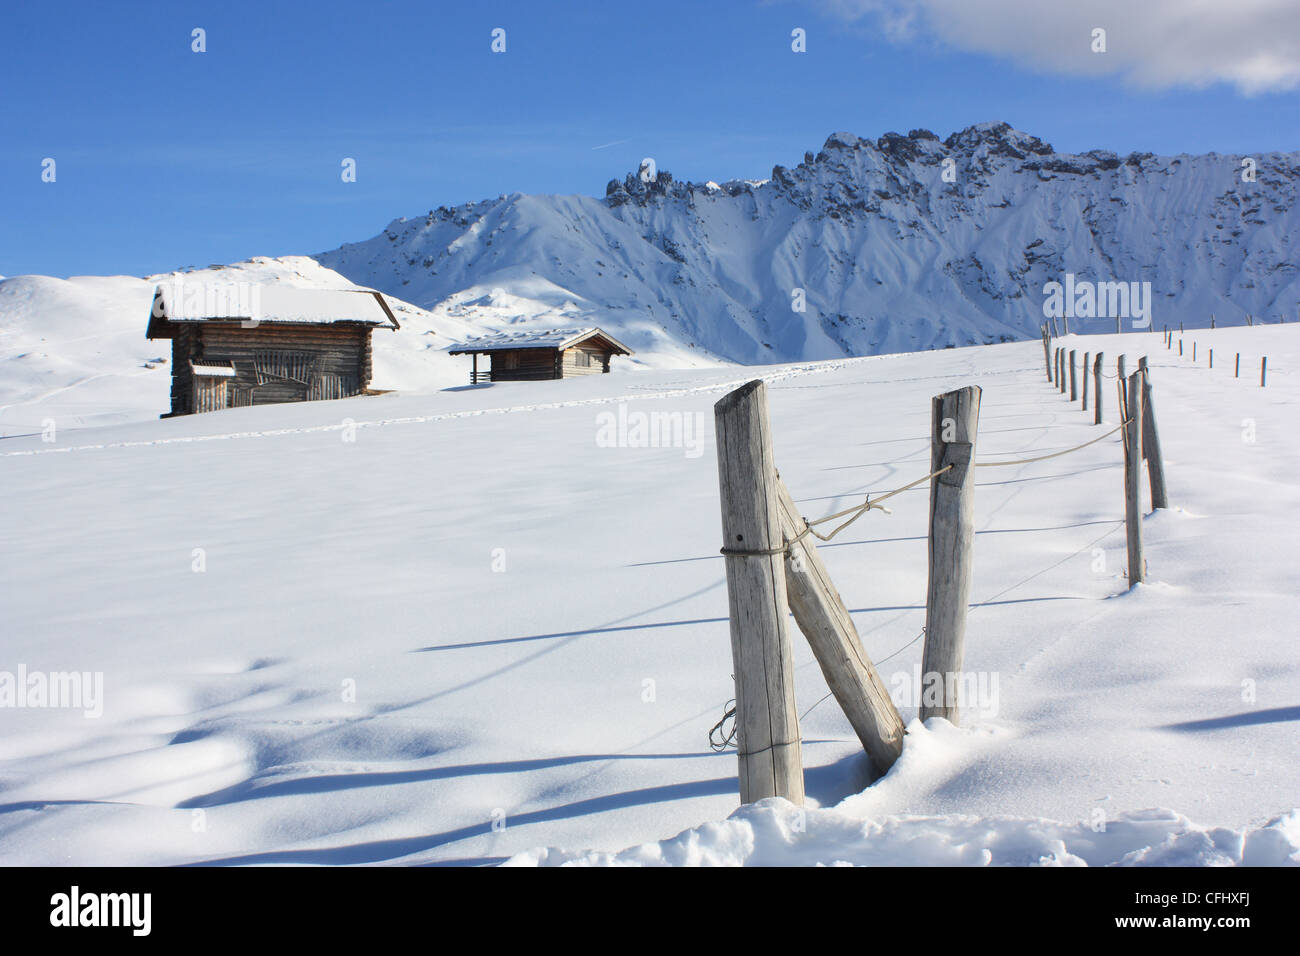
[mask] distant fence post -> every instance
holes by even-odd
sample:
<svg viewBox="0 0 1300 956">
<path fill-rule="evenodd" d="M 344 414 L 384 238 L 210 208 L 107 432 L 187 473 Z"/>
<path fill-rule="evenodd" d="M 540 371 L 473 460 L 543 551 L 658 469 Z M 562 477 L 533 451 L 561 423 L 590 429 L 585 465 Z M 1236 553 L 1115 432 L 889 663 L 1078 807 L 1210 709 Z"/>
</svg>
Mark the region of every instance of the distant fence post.
<svg viewBox="0 0 1300 956">
<path fill-rule="evenodd" d="M 1266 372 L 1267 358 L 1265 355 L 1261 360 L 1261 387 L 1266 387 Z"/>
<path fill-rule="evenodd" d="M 1127 403 L 1124 432 L 1125 489 L 1128 577 L 1130 588 L 1144 580 L 1144 560 L 1143 556 L 1140 500 L 1140 467 L 1142 459 L 1141 436 L 1142 403 L 1141 372 L 1134 372 L 1127 380 Z"/>
<path fill-rule="evenodd" d="M 1090 352 L 1085 352 L 1081 368 L 1082 388 L 1081 387 L 1082 405 L 1082 410 L 1086 411 L 1088 408 L 1088 400 L 1090 369 Z"/>
<path fill-rule="evenodd" d="M 1042 338 L 1047 376 L 1049 383 L 1052 379 L 1050 344 L 1050 337 L 1045 323 L 1042 328 Z"/>
<path fill-rule="evenodd" d="M 964 658 L 964 640 L 972 568 L 974 468 L 974 451 L 982 391 L 978 386 L 970 386 L 934 397 L 932 401 L 932 472 L 951 466 L 944 474 L 935 476 L 930 482 L 929 567 L 920 713 L 921 720 L 941 716 L 956 724 L 958 720 L 958 695 Z"/>
<path fill-rule="evenodd" d="M 1139 361 L 1139 367 L 1142 377 L 1142 441 L 1143 453 L 1147 462 L 1152 510 L 1168 509 L 1168 500 L 1162 454 L 1152 399 L 1152 387 L 1150 382 L 1147 357 L 1143 356 Z"/>
<path fill-rule="evenodd" d="M 740 800 L 747 804 L 773 795 L 801 804 L 805 801 L 800 738 L 794 688 L 792 653 L 787 627 L 785 561 L 765 387 L 761 379 L 742 386 L 715 403 L 715 422 L 721 508 L 735 683 L 737 742 Z"/>
<path fill-rule="evenodd" d="M 789 607 L 800 629 L 807 638 L 828 685 L 879 774 L 886 773 L 901 754 L 905 732 L 904 722 L 865 650 L 851 618 L 822 561 L 811 536 L 799 537 L 806 524 L 779 475 L 776 480 L 782 532 L 792 543 L 785 576 Z"/>
<path fill-rule="evenodd" d="M 1069 352 L 1069 382 L 1070 400 L 1072 403 L 1078 400 L 1076 373 L 1076 350 L 1072 349 Z"/>
<path fill-rule="evenodd" d="M 1234 372 L 1234 378 L 1239 378 L 1240 368 L 1240 352 L 1236 353 Z"/>
<path fill-rule="evenodd" d="M 1103 403 L 1102 372 L 1104 353 L 1099 351 L 1095 357 L 1093 366 L 1094 384 L 1095 424 L 1101 424 L 1103 420 Z"/>
<path fill-rule="evenodd" d="M 1063 395 L 1066 391 L 1066 348 L 1061 348 L 1059 352 L 1058 362 L 1059 368 L 1059 376 L 1058 380 L 1059 390 Z"/>
</svg>

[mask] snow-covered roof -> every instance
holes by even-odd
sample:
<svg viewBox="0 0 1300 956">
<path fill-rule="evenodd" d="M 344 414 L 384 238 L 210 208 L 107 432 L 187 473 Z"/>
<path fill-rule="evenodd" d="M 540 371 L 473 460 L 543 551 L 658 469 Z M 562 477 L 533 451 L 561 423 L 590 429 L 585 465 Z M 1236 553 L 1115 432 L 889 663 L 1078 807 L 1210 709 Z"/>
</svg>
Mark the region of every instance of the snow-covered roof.
<svg viewBox="0 0 1300 956">
<path fill-rule="evenodd" d="M 513 332 L 503 332 L 472 338 L 463 343 L 452 345 L 445 350 L 452 355 L 523 349 L 565 349 L 595 337 L 603 338 L 614 350 L 623 354 L 632 354 L 630 350 L 598 327 L 577 329 L 524 330 Z"/>
<path fill-rule="evenodd" d="M 147 337 L 168 337 L 166 323 L 230 322 L 234 321 L 276 324 L 309 325 L 352 323 L 397 329 L 400 325 L 380 292 L 362 289 L 311 289 L 276 283 L 213 283 L 189 280 L 180 275 L 175 281 L 157 285 Z"/>
<path fill-rule="evenodd" d="M 234 377 L 236 373 L 234 367 L 227 365 L 210 365 L 191 362 L 191 368 L 196 376 L 205 377 Z"/>
</svg>

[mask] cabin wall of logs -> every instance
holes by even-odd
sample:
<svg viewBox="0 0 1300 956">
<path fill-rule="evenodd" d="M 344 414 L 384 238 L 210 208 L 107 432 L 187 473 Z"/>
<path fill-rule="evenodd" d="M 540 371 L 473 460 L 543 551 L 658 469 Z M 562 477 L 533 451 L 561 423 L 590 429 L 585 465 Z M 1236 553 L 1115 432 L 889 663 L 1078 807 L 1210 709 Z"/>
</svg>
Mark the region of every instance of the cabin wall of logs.
<svg viewBox="0 0 1300 956">
<path fill-rule="evenodd" d="M 173 340 L 172 416 L 231 407 L 342 398 L 363 392 L 369 384 L 372 370 L 371 326 L 339 322 L 327 325 L 262 325 L 246 329 L 239 323 L 178 323 Z M 235 374 L 219 378 L 194 373 L 194 367 L 230 367 Z"/>
<path fill-rule="evenodd" d="M 576 346 L 562 351 L 550 348 L 527 348 L 490 351 L 491 381 L 526 381 L 560 379 L 609 372 L 611 352 L 592 346 Z"/>
</svg>

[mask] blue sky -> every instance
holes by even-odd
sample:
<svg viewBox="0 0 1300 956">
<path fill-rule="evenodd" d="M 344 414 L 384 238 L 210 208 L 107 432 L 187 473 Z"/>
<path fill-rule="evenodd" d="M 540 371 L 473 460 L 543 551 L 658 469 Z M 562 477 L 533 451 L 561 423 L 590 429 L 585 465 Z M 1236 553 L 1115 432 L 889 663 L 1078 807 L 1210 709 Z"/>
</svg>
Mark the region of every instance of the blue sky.
<svg viewBox="0 0 1300 956">
<path fill-rule="evenodd" d="M 0 275 L 144 274 L 264 255 L 311 254 L 374 235 L 396 217 L 510 192 L 599 194 L 647 155 L 679 179 L 766 178 L 774 164 L 794 165 L 837 129 L 872 137 L 924 126 L 942 136 L 978 121 L 1005 120 L 1066 150 L 1249 153 L 1300 148 L 1296 89 L 1245 94 L 1227 81 L 1196 90 L 1174 82 L 1137 87 L 1119 66 L 1140 62 L 1142 51 L 1123 50 L 1124 31 L 1113 31 L 1117 67 L 1068 73 L 1045 67 L 1041 36 L 1020 51 L 1004 38 L 963 44 L 918 21 L 906 31 L 874 8 L 902 0 L 790 0 L 783 2 L 369 2 L 37 3 L 7 5 L 0 53 Z M 791 51 L 791 29 L 807 30 L 807 53 Z M 207 53 L 191 52 L 193 28 L 206 29 Z M 357 182 L 341 182 L 343 158 L 357 160 Z M 491 52 L 491 31 L 506 29 L 506 53 Z M 41 163 L 56 160 L 56 182 L 41 182 Z"/>
</svg>

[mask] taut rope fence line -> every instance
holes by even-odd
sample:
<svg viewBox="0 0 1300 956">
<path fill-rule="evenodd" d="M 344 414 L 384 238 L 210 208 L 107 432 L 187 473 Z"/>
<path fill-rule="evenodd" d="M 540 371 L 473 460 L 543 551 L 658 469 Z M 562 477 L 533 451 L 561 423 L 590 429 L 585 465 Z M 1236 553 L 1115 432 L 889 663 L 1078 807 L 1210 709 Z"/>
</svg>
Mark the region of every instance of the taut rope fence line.
<svg viewBox="0 0 1300 956">
<path fill-rule="evenodd" d="M 799 717 L 795 704 L 792 657 L 784 611 L 786 606 L 809 643 L 826 681 L 878 771 L 884 774 L 901 753 L 905 725 L 859 638 L 849 613 L 810 539 L 829 542 L 871 509 L 892 513 L 882 502 L 929 481 L 931 487 L 926 625 L 914 639 L 883 660 L 888 660 L 925 636 L 922 673 L 940 677 L 937 699 L 922 693 L 920 717 L 943 716 L 956 724 L 972 563 L 974 468 L 1027 465 L 1068 455 L 1123 431 L 1130 587 L 1142 579 L 1141 541 L 1137 503 L 1136 465 L 1142 459 L 1142 434 L 1148 427 L 1142 410 L 1150 389 L 1145 361 L 1128 379 L 1120 423 L 1102 435 L 1066 449 L 1016 460 L 980 462 L 973 459 L 982 389 L 972 385 L 932 399 L 931 472 L 886 493 L 867 493 L 861 504 L 812 520 L 801 515 L 774 465 L 764 383 L 757 379 L 726 395 L 715 407 L 720 493 L 736 695 L 723 717 L 710 731 L 710 746 L 720 751 L 736 740 L 742 804 L 776 795 L 801 804 L 804 798 Z M 1053 356 L 1047 329 L 1043 329 L 1048 378 L 1064 393 L 1065 351 L 1058 349 Z M 1093 397 L 1100 423 L 1100 380 Z M 826 534 L 815 529 L 834 520 L 840 522 Z M 1102 356 L 1098 352 L 1094 373 L 1099 375 Z"/>
</svg>

